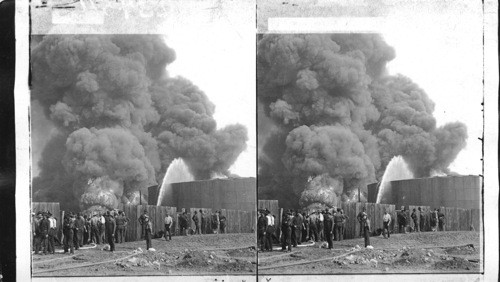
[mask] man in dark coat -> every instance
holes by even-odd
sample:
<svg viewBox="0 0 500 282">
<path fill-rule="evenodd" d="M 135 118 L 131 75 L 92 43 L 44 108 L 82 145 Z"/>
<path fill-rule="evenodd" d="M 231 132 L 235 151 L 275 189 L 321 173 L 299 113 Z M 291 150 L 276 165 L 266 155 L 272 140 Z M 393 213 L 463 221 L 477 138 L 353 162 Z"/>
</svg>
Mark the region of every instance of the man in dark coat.
<svg viewBox="0 0 500 282">
<path fill-rule="evenodd" d="M 292 234 L 293 216 L 291 212 L 287 212 L 286 214 L 283 214 L 282 222 L 281 226 L 282 238 L 282 251 L 286 251 L 288 247 L 288 251 L 291 252 L 292 250 Z"/>
<path fill-rule="evenodd" d="M 302 241 L 302 231 L 304 226 L 303 225 L 303 217 L 299 211 L 295 211 L 294 225 L 295 229 L 295 239 L 294 246 L 300 245 Z"/>
<path fill-rule="evenodd" d="M 440 209 L 437 210 L 438 214 L 438 221 L 439 231 L 445 231 L 445 217 L 444 213 L 441 212 Z"/>
<path fill-rule="evenodd" d="M 139 217 L 138 221 L 141 225 L 141 239 L 143 239 L 145 234 L 145 219 L 148 213 L 149 212 L 145 209 L 143 212 L 143 214 Z"/>
<path fill-rule="evenodd" d="M 419 223 L 420 231 L 423 232 L 425 231 L 425 217 L 424 213 L 421 208 L 422 207 L 418 207 L 419 215 L 419 219 L 420 219 Z"/>
<path fill-rule="evenodd" d="M 42 249 L 44 255 L 48 254 L 47 253 L 48 234 L 49 232 L 50 224 L 47 218 L 47 214 L 43 212 L 42 217 L 38 225 L 38 230 L 37 235 L 39 238 L 39 242 L 36 247 L 35 252 L 35 254 L 39 254 L 37 253 Z"/>
<path fill-rule="evenodd" d="M 193 214 L 192 219 L 195 225 L 195 234 L 201 234 L 199 218 L 197 211 L 194 211 L 194 216 Z"/>
<path fill-rule="evenodd" d="M 113 216 L 110 211 L 107 211 L 105 219 L 105 225 L 106 235 L 107 241 L 110 246 L 110 250 L 111 252 L 115 251 L 115 247 L 114 238 L 116 230 L 116 222 Z"/>
<path fill-rule="evenodd" d="M 85 226 L 85 222 L 83 218 L 80 213 L 78 213 L 75 219 L 75 249 L 77 250 L 81 247 L 83 247 L 83 237 Z"/>
<path fill-rule="evenodd" d="M 226 217 L 222 214 L 219 215 L 220 233 L 222 234 L 226 233 Z"/>
<path fill-rule="evenodd" d="M 333 235 L 334 221 L 333 217 L 329 211 L 327 210 L 325 210 L 324 217 L 324 232 L 326 239 L 328 243 L 328 249 L 332 249 L 333 247 Z"/>
<path fill-rule="evenodd" d="M 259 212 L 259 216 L 257 225 L 258 231 L 258 241 L 260 244 L 260 250 L 263 251 L 265 250 L 266 235 L 267 221 L 266 216 L 265 218 L 264 213 L 261 209 Z"/>
<path fill-rule="evenodd" d="M 73 246 L 74 241 L 73 236 L 74 238 L 74 223 L 72 219 L 71 218 L 71 213 L 70 213 L 64 217 L 63 229 L 64 235 L 64 253 L 67 253 L 69 248 L 70 254 L 74 254 L 74 244 Z"/>
<path fill-rule="evenodd" d="M 203 212 L 204 211 L 200 209 L 199 211 L 199 215 L 201 224 L 201 234 L 206 234 L 206 214 Z"/>
<path fill-rule="evenodd" d="M 151 242 L 152 232 L 152 223 L 147 215 L 144 220 L 145 226 L 145 233 L 146 245 L 146 249 L 149 250 L 152 246 Z"/>
<path fill-rule="evenodd" d="M 55 252 L 55 240 L 56 236 L 57 222 L 50 212 L 47 212 L 48 219 L 49 223 L 48 240 L 48 252 L 52 254 L 56 253 Z"/>
<path fill-rule="evenodd" d="M 305 242 L 308 240 L 309 228 L 309 216 L 304 212 L 302 213 L 303 223 L 302 238 L 301 242 Z"/>
<path fill-rule="evenodd" d="M 411 220 L 412 218 L 414 228 L 413 229 L 414 232 L 420 232 L 420 230 L 418 220 L 418 216 L 415 208 L 414 208 L 411 215 Z"/>
<path fill-rule="evenodd" d="M 116 238 L 115 242 L 118 243 L 123 243 L 125 240 L 125 216 L 123 215 L 123 211 L 119 211 L 119 212 L 115 219 L 116 227 Z"/>
<path fill-rule="evenodd" d="M 398 212 L 397 216 L 399 228 L 399 232 L 405 234 L 406 232 L 406 226 L 407 222 L 406 215 L 405 207 L 403 206 L 402 206 L 400 211 Z"/>
<path fill-rule="evenodd" d="M 360 225 L 360 232 L 359 236 L 362 237 L 364 236 L 363 225 L 364 227 L 363 218 L 362 220 L 363 214 L 364 213 L 366 213 L 366 207 L 363 207 L 361 212 L 357 214 L 357 219 Z"/>
<path fill-rule="evenodd" d="M 188 228 L 188 220 L 187 213 L 185 210 L 183 213 L 179 215 L 179 229 L 180 235 L 187 235 L 186 232 L 186 231 Z"/>
<path fill-rule="evenodd" d="M 337 211 L 334 216 L 334 220 L 335 228 L 334 226 L 335 234 L 335 239 L 336 241 L 340 241 L 343 240 L 343 230 L 344 222 L 343 224 L 344 218 L 341 212 L 340 208 L 337 208 Z"/>
</svg>

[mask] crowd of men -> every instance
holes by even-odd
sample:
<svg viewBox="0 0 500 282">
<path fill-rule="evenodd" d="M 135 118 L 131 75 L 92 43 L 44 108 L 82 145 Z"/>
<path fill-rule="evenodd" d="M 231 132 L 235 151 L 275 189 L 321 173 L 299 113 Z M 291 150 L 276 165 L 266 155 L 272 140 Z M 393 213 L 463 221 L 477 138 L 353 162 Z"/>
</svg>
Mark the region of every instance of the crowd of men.
<svg viewBox="0 0 500 282">
<path fill-rule="evenodd" d="M 257 224 L 258 232 L 258 239 L 261 251 L 272 251 L 273 242 L 281 243 L 281 251 L 292 251 L 292 247 L 296 247 L 307 241 L 312 241 L 316 242 L 323 241 L 328 241 L 328 247 L 331 248 L 334 240 L 339 241 L 343 240 L 345 232 L 345 224 L 349 218 L 344 213 L 342 209 L 338 208 L 336 209 L 327 209 L 319 211 L 313 211 L 310 213 L 289 210 L 283 213 L 281 221 L 281 232 L 280 238 L 276 238 L 276 229 L 275 216 L 270 213 L 268 209 L 259 210 L 259 216 Z"/>
<path fill-rule="evenodd" d="M 309 241 L 314 242 L 327 242 L 327 248 L 332 249 L 333 245 L 333 241 L 340 241 L 344 239 L 346 230 L 346 225 L 349 219 L 341 208 L 334 208 L 317 211 L 313 211 L 309 213 L 289 210 L 283 213 L 280 229 L 280 238 L 277 238 L 275 216 L 271 214 L 269 210 L 265 209 L 258 210 L 259 215 L 257 223 L 258 235 L 258 241 L 262 252 L 273 250 L 273 244 L 281 244 L 281 251 L 292 251 L 292 247 L 296 247 L 302 243 Z M 359 224 L 359 236 L 365 238 L 365 247 L 370 246 L 370 236 L 382 234 L 386 239 L 390 238 L 392 217 L 386 210 L 383 216 L 383 228 L 379 228 L 378 233 L 373 230 L 365 207 L 360 211 L 356 218 Z M 413 209 L 411 216 L 404 206 L 397 213 L 397 227 L 400 233 L 406 233 L 408 229 L 416 232 L 420 232 L 425 230 L 424 226 L 427 218 L 421 208 Z M 445 215 L 438 209 L 434 209 L 430 214 L 430 226 L 432 231 L 445 231 Z M 413 221 L 412 226 L 409 220 Z"/>
<path fill-rule="evenodd" d="M 74 251 L 90 243 L 101 244 L 106 243 L 110 245 L 110 250 L 114 251 L 115 247 L 114 243 L 121 243 L 125 242 L 125 236 L 129 220 L 126 216 L 123 211 L 118 211 L 96 212 L 89 215 L 85 214 L 69 212 L 65 214 L 62 224 L 62 234 L 57 235 L 57 221 L 49 211 L 45 212 L 38 212 L 35 217 L 33 213 L 32 227 L 33 233 L 33 244 L 36 255 L 41 251 L 45 254 L 55 254 L 55 243 L 63 245 L 64 253 L 74 254 Z"/>
</svg>

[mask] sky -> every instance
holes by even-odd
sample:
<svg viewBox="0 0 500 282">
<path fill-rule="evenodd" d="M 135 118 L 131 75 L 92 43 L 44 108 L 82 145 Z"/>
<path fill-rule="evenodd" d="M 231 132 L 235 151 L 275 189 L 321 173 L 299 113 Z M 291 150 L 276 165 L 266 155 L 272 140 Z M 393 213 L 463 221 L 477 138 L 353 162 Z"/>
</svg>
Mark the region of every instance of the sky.
<svg viewBox="0 0 500 282">
<path fill-rule="evenodd" d="M 176 13 L 177 17 L 165 23 L 165 43 L 176 51 L 176 60 L 166 68 L 171 76 L 180 75 L 190 80 L 202 90 L 216 106 L 214 117 L 216 119 L 218 128 L 231 124 L 238 123 L 245 125 L 248 131 L 247 149 L 241 154 L 235 163 L 230 169 L 231 173 L 244 177 L 256 177 L 256 110 L 255 63 L 256 41 L 254 12 L 251 8 L 251 2 L 235 4 L 231 2 L 226 3 L 222 6 L 218 6 L 217 2 L 211 2 L 204 7 L 198 2 L 192 7 L 183 6 L 183 11 L 195 11 L 195 13 Z"/>
<path fill-rule="evenodd" d="M 481 174 L 481 141 L 477 138 L 482 136 L 482 101 L 483 97 L 482 74 L 482 32 L 481 1 L 475 1 L 478 3 L 460 4 L 446 6 L 430 5 L 422 7 L 422 13 L 417 13 L 410 7 L 398 8 L 397 14 L 390 14 L 382 33 L 387 43 L 395 48 L 396 58 L 388 64 L 389 74 L 401 73 L 409 77 L 421 87 L 435 103 L 435 115 L 438 127 L 449 122 L 460 121 L 466 124 L 468 129 L 468 138 L 466 148 L 460 152 L 456 159 L 450 166 L 451 171 L 466 175 L 471 174 Z"/>
</svg>

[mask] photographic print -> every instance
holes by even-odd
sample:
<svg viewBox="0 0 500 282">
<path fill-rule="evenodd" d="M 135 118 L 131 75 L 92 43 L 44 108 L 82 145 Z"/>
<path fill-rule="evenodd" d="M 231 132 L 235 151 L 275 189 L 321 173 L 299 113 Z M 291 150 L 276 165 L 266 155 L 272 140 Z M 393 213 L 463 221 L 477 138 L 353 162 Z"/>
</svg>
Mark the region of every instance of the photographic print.
<svg viewBox="0 0 500 282">
<path fill-rule="evenodd" d="M 255 144 L 254 35 L 246 32 L 232 7 L 216 1 L 209 1 L 202 5 L 167 7 L 180 12 L 168 15 L 173 22 L 162 23 L 165 33 L 152 34 L 104 33 L 53 34 L 61 31 L 61 26 L 44 34 L 33 34 L 31 38 L 31 133 L 32 163 L 32 273 L 33 277 L 82 276 L 122 276 L 247 275 L 256 273 L 255 227 L 256 213 Z M 61 9 L 49 1 L 36 13 L 55 13 Z M 84 2 L 72 3 L 74 12 L 85 11 Z M 106 4 L 95 2 L 96 7 Z"/>
<path fill-rule="evenodd" d="M 431 273 L 483 273 L 483 249 L 482 192 L 483 84 L 482 21 L 480 4 L 423 3 L 418 8 L 402 2 L 394 14 L 386 17 L 340 17 L 354 11 L 354 7 L 317 1 L 316 5 L 306 5 L 300 1 L 283 2 L 268 9 L 260 7 L 259 19 L 268 18 L 267 29 L 257 36 L 258 155 L 259 245 L 259 275 L 284 275 Z M 326 10 L 339 17 L 325 18 Z M 303 15 L 319 18 L 296 17 L 299 12 Z M 345 29 L 335 24 L 347 23 Z M 282 14 L 274 12 L 281 6 Z"/>
</svg>

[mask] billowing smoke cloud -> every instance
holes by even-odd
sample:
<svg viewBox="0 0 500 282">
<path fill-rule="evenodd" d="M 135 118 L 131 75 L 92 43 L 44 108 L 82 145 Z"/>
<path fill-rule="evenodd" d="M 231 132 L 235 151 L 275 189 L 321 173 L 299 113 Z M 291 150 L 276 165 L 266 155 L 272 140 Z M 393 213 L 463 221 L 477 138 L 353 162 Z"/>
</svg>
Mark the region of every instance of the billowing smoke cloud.
<svg viewBox="0 0 500 282">
<path fill-rule="evenodd" d="M 324 34 L 310 35 L 292 34 L 286 35 L 264 35 L 259 39 L 257 65 L 259 106 L 265 117 L 259 119 L 259 135 L 264 136 L 259 144 L 259 195 L 280 200 L 284 206 L 298 206 L 312 205 L 312 201 L 331 207 L 334 202 L 351 200 L 358 197 L 358 189 L 362 190 L 360 199 L 365 199 L 366 184 L 380 178 L 390 159 L 396 155 L 403 155 L 417 177 L 428 176 L 431 171 L 445 171 L 465 144 L 467 133 L 465 125 L 459 122 L 436 128 L 436 121 L 433 115 L 434 105 L 425 92 L 409 79 L 403 76 L 388 76 L 385 67 L 387 62 L 395 58 L 395 50 L 386 44 L 378 34 Z M 312 196 L 321 184 L 331 187 L 343 187 L 335 190 L 334 199 Z M 342 185 L 325 185 L 333 181 L 342 182 Z M 260 126 L 271 119 L 272 126 Z"/>
<path fill-rule="evenodd" d="M 228 174 L 228 169 L 246 147 L 247 133 L 245 126 L 237 124 L 218 129 L 213 116 L 215 107 L 204 93 L 184 77 L 169 77 L 166 67 L 175 60 L 175 52 L 164 43 L 162 37 L 150 35 L 50 35 L 34 38 L 32 53 L 32 100 L 42 106 L 32 108 L 34 117 L 42 111 L 55 127 L 56 131 L 44 147 L 39 163 L 40 173 L 33 181 L 34 201 L 59 201 L 64 208 L 116 207 L 120 203 L 137 203 L 141 194 L 146 199 L 147 187 L 161 181 L 168 165 L 175 158 L 180 157 L 186 160 L 197 179 L 209 178 L 213 174 Z"/>
</svg>

